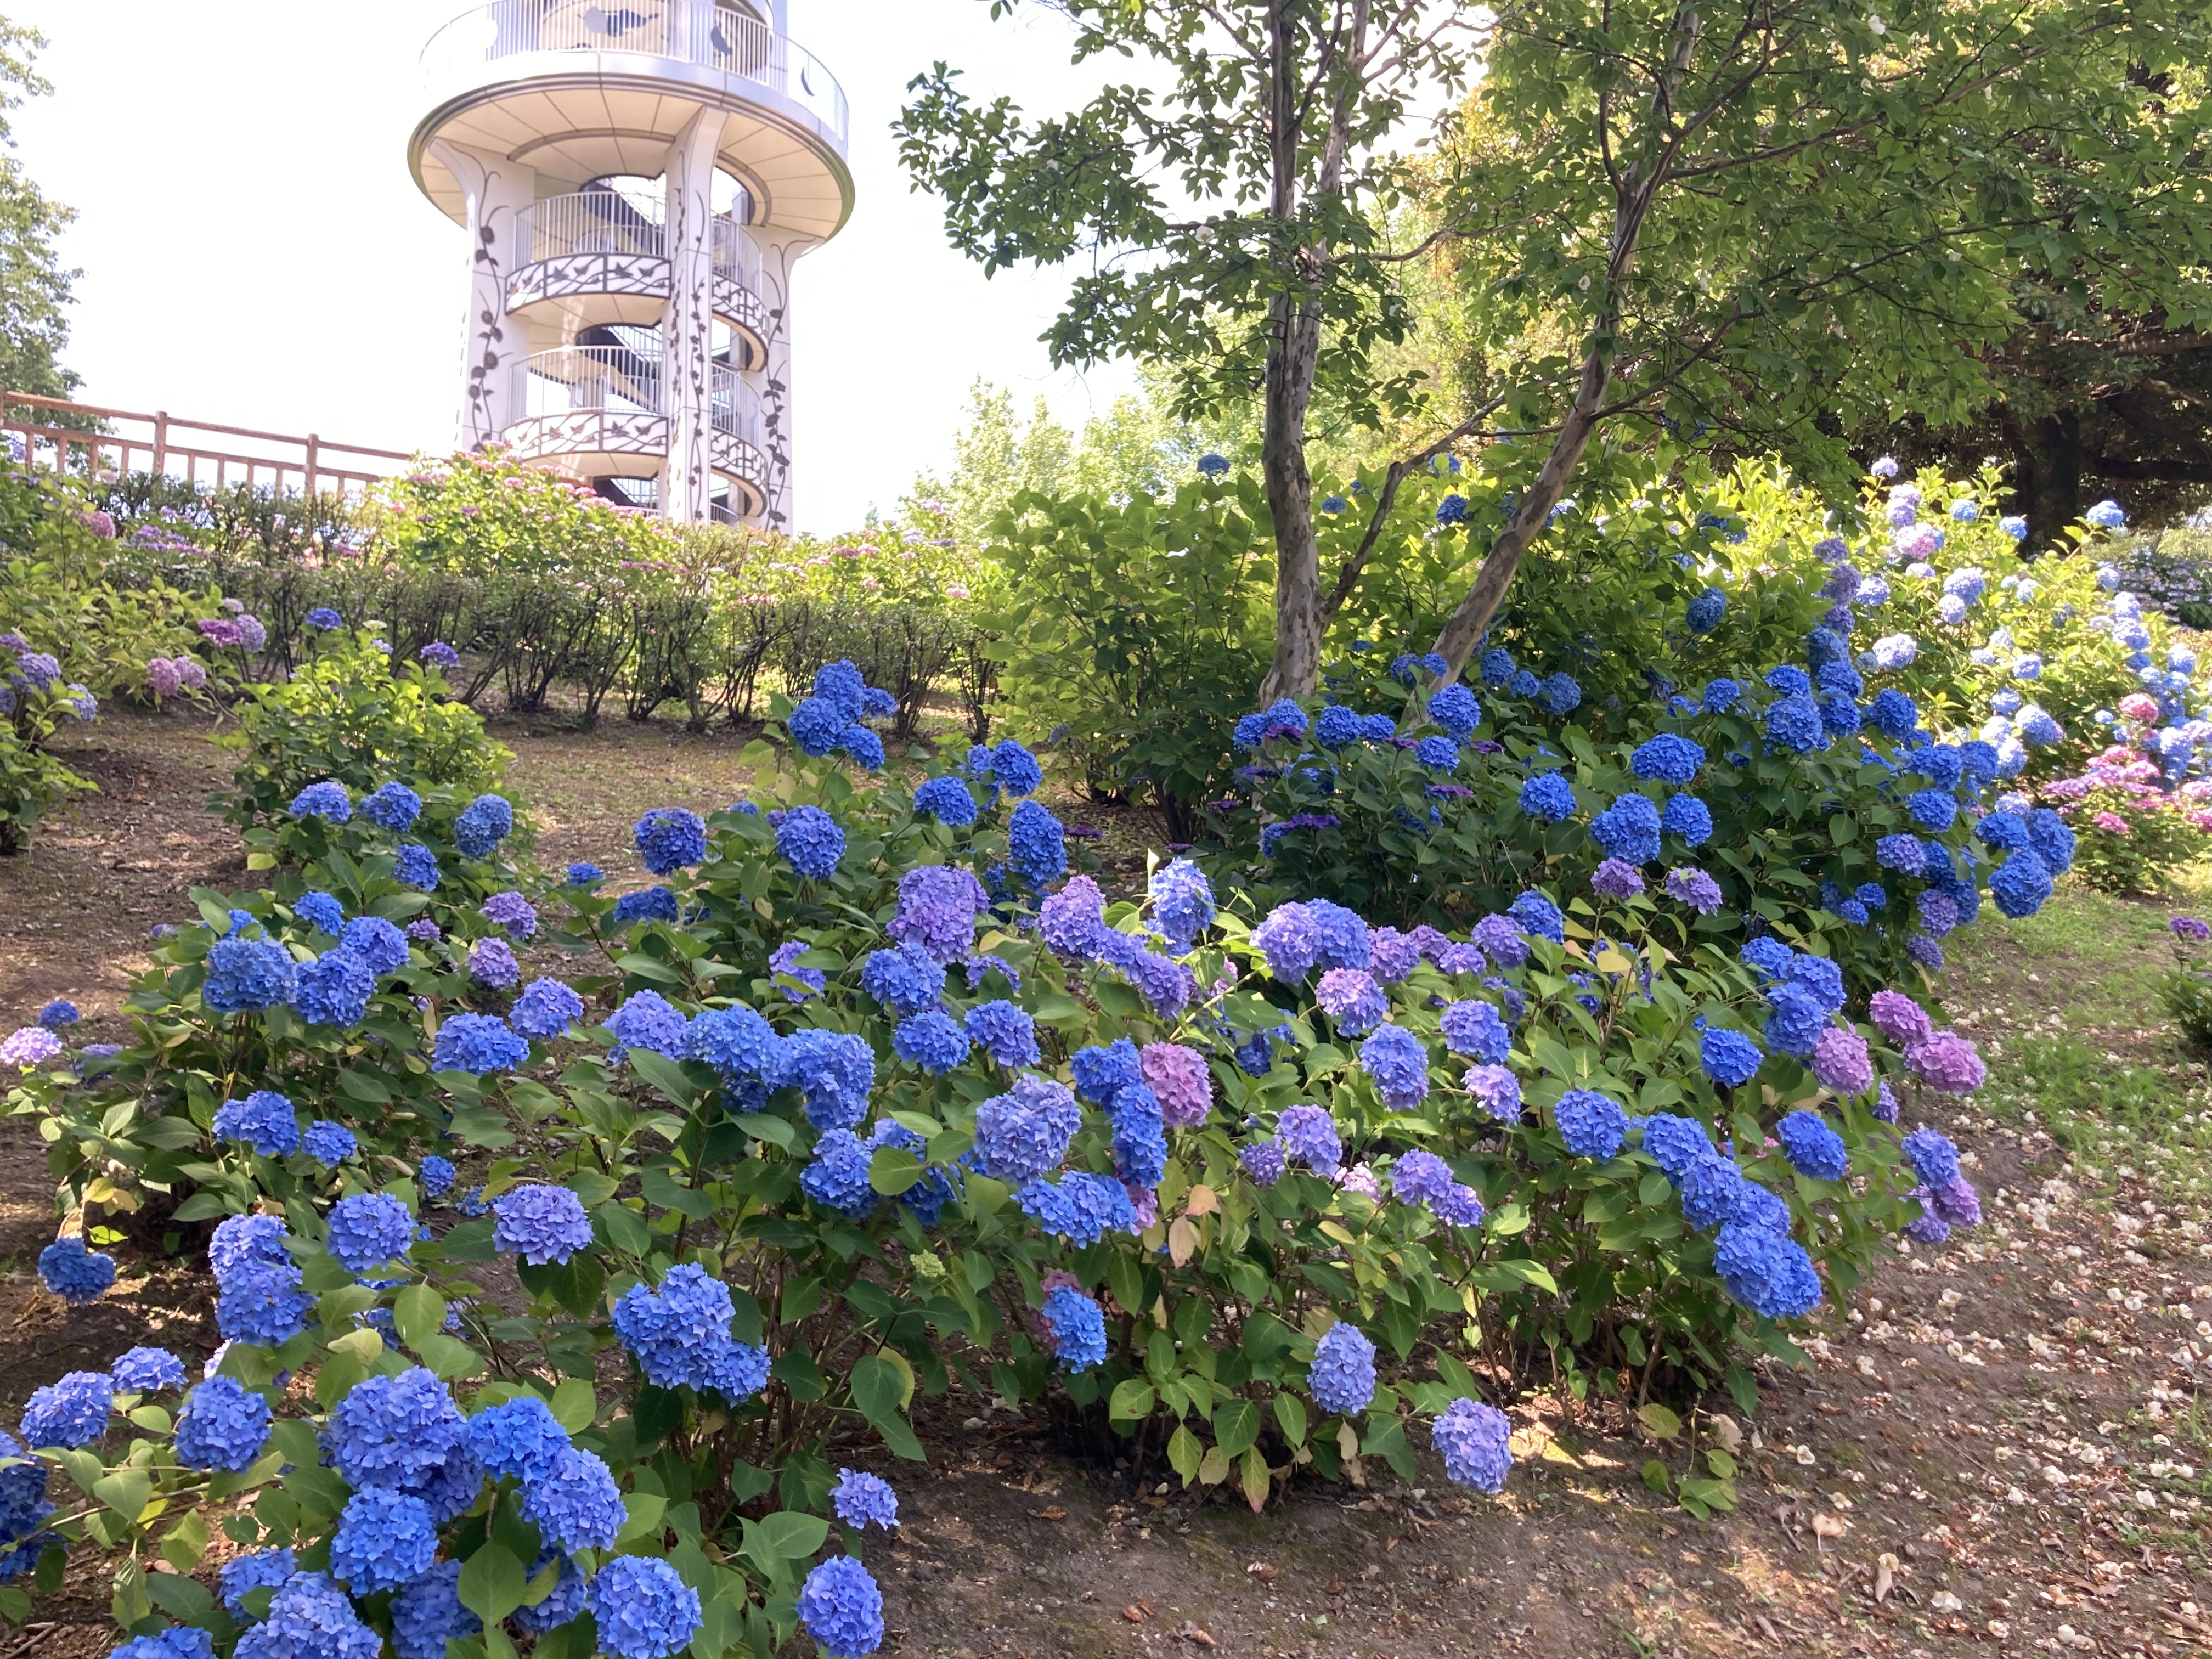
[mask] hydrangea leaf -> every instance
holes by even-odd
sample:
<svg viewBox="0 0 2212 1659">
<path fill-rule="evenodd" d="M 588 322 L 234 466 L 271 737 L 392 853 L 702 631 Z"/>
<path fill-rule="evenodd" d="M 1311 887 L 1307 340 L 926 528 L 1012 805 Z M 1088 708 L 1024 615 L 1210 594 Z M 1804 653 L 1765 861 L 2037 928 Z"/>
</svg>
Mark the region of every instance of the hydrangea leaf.
<svg viewBox="0 0 2212 1659">
<path fill-rule="evenodd" d="M 498 1543 L 486 1543 L 464 1563 L 459 1583 L 459 1596 L 463 1605 L 491 1626 L 521 1607 L 528 1583 L 524 1564 L 512 1553 Z"/>
</svg>

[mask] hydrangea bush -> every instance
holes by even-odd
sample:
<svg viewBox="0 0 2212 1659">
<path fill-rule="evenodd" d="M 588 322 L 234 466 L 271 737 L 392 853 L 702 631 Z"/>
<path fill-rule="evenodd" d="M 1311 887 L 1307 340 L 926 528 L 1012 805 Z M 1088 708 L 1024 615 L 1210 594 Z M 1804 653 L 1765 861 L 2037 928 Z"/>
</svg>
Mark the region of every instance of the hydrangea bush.
<svg viewBox="0 0 2212 1659">
<path fill-rule="evenodd" d="M 60 663 L 52 653 L 35 649 L 32 641 L 16 632 L 0 633 L 0 856 L 23 852 L 38 819 L 70 794 L 95 787 L 50 753 L 45 744 L 58 725 L 66 720 L 89 721 L 97 717 L 97 698 L 82 684 L 64 682 Z"/>
<path fill-rule="evenodd" d="M 833 1656 L 872 1652 L 884 1634 L 867 1539 L 896 1521 L 896 1494 L 837 1464 L 864 1436 L 895 1461 L 927 1458 L 915 1407 L 957 1384 L 1019 1401 L 1054 1393 L 1127 1435 L 1146 1430 L 1186 1483 L 1233 1486 L 1257 1509 L 1280 1481 L 1436 1448 L 1454 1480 L 1495 1492 L 1510 1469 L 1503 1406 L 1534 1378 L 1604 1391 L 1728 1386 L 1752 1409 L 1751 1358 L 1795 1353 L 1790 1334 L 1900 1228 L 1929 1238 L 1975 1213 L 1948 1142 L 1921 1122 L 1923 1098 L 1979 1085 L 1973 1048 L 1892 988 L 1861 1002 L 1832 957 L 1765 935 L 1740 949 L 1675 925 L 1685 900 L 1622 883 L 1600 903 L 1534 883 L 1463 928 L 1398 927 L 1322 897 L 1224 904 L 1188 862 L 1157 866 L 1142 892 L 1109 898 L 1035 794 L 1041 771 L 1018 744 L 974 749 L 910 782 L 877 776 L 883 699 L 838 663 L 750 750 L 753 797 L 703 817 L 657 810 L 636 827 L 644 885 L 617 894 L 588 866 L 399 927 L 393 855 L 331 846 L 282 888 L 179 930 L 135 1000 L 135 1042 L 96 1058 L 42 1024 L 0 1042 L 14 1109 L 42 1120 L 70 1202 L 121 1209 L 166 1191 L 179 1220 L 219 1219 L 206 1250 L 224 1350 L 179 1401 L 179 1367 L 138 1352 L 34 1398 L 18 1437 L 34 1450 L 0 1559 L 51 1588 L 69 1551 L 122 1547 L 114 1607 L 133 1638 L 269 1659 L 304 1650 L 438 1655 L 445 1640 L 535 1638 L 554 1659 L 769 1651 L 801 1632 Z M 319 780 L 289 805 L 317 833 L 418 834 L 400 795 Z M 512 817 L 486 796 L 455 817 L 437 894 L 495 854 Z M 103 1270 L 63 1240 L 41 1270 L 58 1296 L 98 1296 Z M 219 1531 L 240 1550 L 214 1592 L 186 1574 Z M 532 957 L 512 985 L 476 966 L 491 941 Z M 1454 744 L 1483 719 L 1471 693 L 1434 711 Z M 483 1263 L 510 1259 L 526 1304 L 488 1291 Z M 1685 1502 L 1731 1502 L 1719 1477 L 1683 1483 Z"/>
</svg>

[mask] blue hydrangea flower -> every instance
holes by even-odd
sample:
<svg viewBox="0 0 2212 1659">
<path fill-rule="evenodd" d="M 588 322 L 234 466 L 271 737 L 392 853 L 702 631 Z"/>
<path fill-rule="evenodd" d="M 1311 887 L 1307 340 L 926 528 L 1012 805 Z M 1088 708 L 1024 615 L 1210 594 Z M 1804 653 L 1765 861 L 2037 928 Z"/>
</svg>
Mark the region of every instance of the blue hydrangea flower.
<svg viewBox="0 0 2212 1659">
<path fill-rule="evenodd" d="M 1448 1050 L 1492 1064 L 1504 1064 L 1510 1054 L 1512 1034 L 1494 1004 L 1480 999 L 1451 1002 L 1445 1006 L 1439 1019 Z"/>
<path fill-rule="evenodd" d="M 1112 1143 L 1118 1176 L 1127 1185 L 1139 1188 L 1155 1188 L 1164 1176 L 1168 1156 L 1162 1110 L 1157 1097 L 1149 1088 L 1140 1085 L 1124 1090 L 1115 1097 L 1109 1111 L 1113 1128 Z"/>
<path fill-rule="evenodd" d="M 1455 1400 L 1431 1425 L 1432 1443 L 1444 1462 L 1447 1475 L 1454 1483 L 1494 1496 L 1502 1491 L 1511 1469 L 1510 1422 L 1503 1411 L 1463 1396 Z"/>
<path fill-rule="evenodd" d="M 88 1250 L 82 1237 L 73 1235 L 58 1237 L 42 1249 L 37 1260 L 37 1271 L 44 1287 L 73 1306 L 86 1305 L 98 1299 L 115 1281 L 117 1269 L 113 1258 L 103 1253 Z"/>
<path fill-rule="evenodd" d="M 569 1188 L 546 1184 L 532 1184 L 518 1187 L 492 1201 L 490 1207 L 495 1218 L 494 1244 L 499 1251 L 519 1255 L 528 1264 L 564 1263 L 575 1253 L 591 1247 L 592 1228 L 581 1202 Z"/>
<path fill-rule="evenodd" d="M 394 878 L 406 887 L 426 892 L 437 890 L 441 881 L 441 870 L 434 856 L 428 848 L 418 843 L 407 843 L 398 849 L 395 858 Z"/>
<path fill-rule="evenodd" d="M 1805 753 L 1826 746 L 1829 738 L 1819 709 L 1808 695 L 1795 693 L 1777 698 L 1766 709 L 1764 729 L 1767 739 L 1779 747 L 1797 753 Z"/>
<path fill-rule="evenodd" d="M 369 964 L 354 951 L 340 945 L 295 968 L 287 1003 L 305 1024 L 348 1029 L 364 1018 L 376 982 Z"/>
<path fill-rule="evenodd" d="M 1201 870 L 1188 858 L 1177 858 L 1153 872 L 1147 884 L 1156 924 L 1176 953 L 1189 952 L 1198 937 L 1211 927 L 1216 910 L 1210 883 Z"/>
<path fill-rule="evenodd" d="M 865 992 L 891 1012 L 905 1018 L 935 1009 L 944 994 L 945 969 L 936 960 L 919 949 L 905 946 L 872 952 L 863 963 L 861 982 Z"/>
<path fill-rule="evenodd" d="M 1908 876 L 1917 877 L 1924 873 L 1927 866 L 1922 842 L 1913 836 L 1899 833 L 1881 836 L 1875 843 L 1876 860 L 1882 866 Z"/>
<path fill-rule="evenodd" d="M 355 1155 L 358 1146 L 357 1139 L 352 1132 L 342 1125 L 330 1120 L 318 1120 L 311 1124 L 304 1138 L 304 1149 L 309 1157 L 326 1166 L 332 1168 Z"/>
<path fill-rule="evenodd" d="M 586 1548 L 611 1548 L 628 1514 L 615 1480 L 605 1462 L 592 1452 L 572 1447 L 558 1455 L 550 1476 L 524 1489 L 522 1512 L 539 1528 L 541 1537 L 568 1552 Z"/>
<path fill-rule="evenodd" d="M 301 1133 L 292 1104 L 284 1096 L 268 1091 L 256 1091 L 240 1100 L 228 1101 L 217 1109 L 212 1130 L 217 1139 L 241 1140 L 249 1144 L 256 1153 L 264 1157 L 289 1156 L 301 1146 Z"/>
<path fill-rule="evenodd" d="M 407 965 L 410 948 L 403 931 L 384 917 L 363 915 L 348 922 L 340 936 L 340 948 L 362 959 L 373 975 L 380 977 Z"/>
<path fill-rule="evenodd" d="M 1626 1137 L 1626 1116 L 1617 1103 L 1593 1091 L 1577 1089 L 1566 1091 L 1553 1109 L 1553 1120 L 1570 1152 L 1601 1163 L 1611 1160 L 1618 1153 Z"/>
<path fill-rule="evenodd" d="M 1582 692 L 1579 683 L 1565 672 L 1556 672 L 1542 680 L 1537 690 L 1536 696 L 1553 714 L 1563 716 L 1572 712 L 1581 702 Z"/>
<path fill-rule="evenodd" d="M 562 1035 L 584 1015 L 584 1004 L 580 995 L 564 982 L 547 976 L 532 981 L 517 998 L 508 1017 L 513 1030 L 526 1038 L 544 1042 Z"/>
<path fill-rule="evenodd" d="M 405 1256 L 413 1241 L 414 1220 L 400 1200 L 384 1193 L 355 1193 L 339 1200 L 330 1212 L 325 1244 L 331 1254 L 349 1270 L 358 1274 Z"/>
<path fill-rule="evenodd" d="M 226 1340 L 238 1340 L 270 1347 L 280 1346 L 302 1329 L 314 1301 L 301 1291 L 302 1273 L 279 1245 L 275 1261 L 256 1254 L 217 1265 L 218 1294 L 216 1312 L 218 1334 Z"/>
<path fill-rule="evenodd" d="M 933 1007 L 901 1020 L 893 1031 L 893 1050 L 901 1058 L 933 1075 L 946 1075 L 964 1062 L 970 1048 L 970 1039 L 961 1025 L 940 1010 Z"/>
<path fill-rule="evenodd" d="M 776 850 L 796 873 L 807 879 L 824 880 L 835 872 L 847 847 L 842 828 L 823 810 L 807 805 L 788 810 L 775 831 Z"/>
<path fill-rule="evenodd" d="M 1946 789 L 1928 788 L 1915 792 L 1907 797 L 1906 808 L 1915 822 L 1926 830 L 1939 834 L 1949 828 L 1957 816 L 1957 801 Z"/>
<path fill-rule="evenodd" d="M 877 1475 L 848 1468 L 839 1469 L 840 1480 L 831 1492 L 832 1506 L 839 1520 L 858 1530 L 872 1524 L 886 1529 L 897 1528 L 897 1499 L 890 1486 Z"/>
<path fill-rule="evenodd" d="M 670 1659 L 687 1648 L 702 1623 L 701 1598 L 665 1560 L 648 1556 L 622 1555 L 607 1561 L 591 1583 L 587 1599 L 598 1628 L 599 1646 L 616 1659 Z"/>
<path fill-rule="evenodd" d="M 1775 1135 L 1791 1166 L 1802 1175 L 1825 1181 L 1840 1181 L 1847 1171 L 1848 1154 L 1841 1137 L 1821 1115 L 1801 1109 L 1785 1115 L 1776 1127 Z"/>
<path fill-rule="evenodd" d="M 1019 1182 L 1048 1175 L 1061 1164 L 1080 1121 L 1080 1109 L 1073 1093 L 1062 1085 L 1026 1076 L 1017 1080 L 1011 1092 L 989 1098 L 977 1107 L 974 1155 L 980 1172 L 995 1179 Z"/>
<path fill-rule="evenodd" d="M 1554 945 L 1563 945 L 1566 940 L 1566 919 L 1546 895 L 1527 890 L 1505 910 L 1530 938 L 1547 938 Z M 1489 951 L 1489 945 L 1484 945 L 1484 951 Z"/>
<path fill-rule="evenodd" d="M 242 1624 L 254 1620 L 243 1600 L 249 1592 L 258 1589 L 277 1590 L 292 1577 L 296 1570 L 295 1553 L 289 1547 L 246 1553 L 223 1564 L 219 1572 L 219 1595 L 225 1607 Z"/>
<path fill-rule="evenodd" d="M 464 855 L 474 859 L 487 858 L 512 830 L 514 818 L 511 804 L 500 795 L 488 793 L 476 797 L 455 820 L 454 842 Z"/>
<path fill-rule="evenodd" d="M 1685 620 L 1688 631 L 1693 635 L 1709 634 L 1717 628 L 1725 615 L 1727 599 L 1723 590 L 1709 586 L 1691 600 L 1686 607 Z"/>
<path fill-rule="evenodd" d="M 468 1450 L 495 1479 L 512 1479 L 526 1487 L 548 1479 L 563 1451 L 569 1448 L 568 1436 L 544 1401 L 535 1395 L 524 1395 L 479 1413 L 466 1420 L 463 1439 Z M 623 1310 L 635 1296 L 651 1294 L 637 1285 L 617 1306 L 617 1325 L 621 1331 Z M 658 1376 L 648 1377 L 660 1386 L 672 1387 L 688 1378 L 688 1374 L 663 1383 Z M 727 1321 L 727 1297 L 724 1297 L 724 1322 Z"/>
<path fill-rule="evenodd" d="M 1326 1414 L 1350 1416 L 1366 1410 L 1376 1390 L 1375 1345 L 1358 1327 L 1340 1319 L 1318 1340 L 1309 1372 L 1309 1390 L 1317 1407 Z"/>
<path fill-rule="evenodd" d="M 1817 999 L 1802 986 L 1785 982 L 1769 992 L 1770 1012 L 1763 1030 L 1769 1048 L 1801 1057 L 1809 1054 L 1826 1022 L 1827 1012 Z"/>
<path fill-rule="evenodd" d="M 155 1634 L 127 1640 L 112 1651 L 107 1659 L 216 1659 L 212 1634 L 205 1629 L 189 1626 L 169 1626 Z"/>
<path fill-rule="evenodd" d="M 1079 1373 L 1103 1363 L 1106 1353 L 1106 1337 L 1103 1311 L 1095 1300 L 1073 1286 L 1060 1285 L 1045 1295 L 1041 1316 L 1050 1348 L 1071 1373 Z"/>
<path fill-rule="evenodd" d="M 1706 758 L 1703 746 L 1689 739 L 1670 733 L 1661 733 L 1638 746 L 1631 756 L 1631 772 L 1639 779 L 1664 781 L 1683 787 L 1692 781 Z"/>
<path fill-rule="evenodd" d="M 661 877 L 698 863 L 704 858 L 706 844 L 704 822 L 698 815 L 683 808 L 655 808 L 644 814 L 633 827 L 633 842 L 648 873 Z"/>
<path fill-rule="evenodd" d="M 1333 1179 L 1341 1166 L 1342 1145 L 1327 1109 L 1312 1104 L 1301 1104 L 1285 1109 L 1278 1116 L 1277 1136 L 1286 1159 L 1302 1164 L 1324 1179 Z"/>
<path fill-rule="evenodd" d="M 143 1346 L 131 1348 L 118 1357 L 108 1370 L 115 1387 L 120 1392 L 141 1394 L 184 1387 L 186 1378 L 182 1361 L 167 1349 Z"/>
<path fill-rule="evenodd" d="M 1000 1066 L 1010 1068 L 1036 1065 L 1040 1058 L 1032 1017 L 1012 1002 L 1001 1000 L 984 1003 L 967 1013 L 963 1024 L 967 1036 Z"/>
<path fill-rule="evenodd" d="M 811 1029 L 796 1032 L 781 1046 L 780 1073 L 770 1073 L 765 1066 L 779 1063 L 774 1055 L 763 1060 L 759 1079 L 767 1086 L 793 1085 L 801 1090 L 808 1120 L 818 1129 L 855 1127 L 865 1115 L 876 1076 L 875 1055 L 866 1039 L 858 1035 Z"/>
<path fill-rule="evenodd" d="M 580 888 L 588 888 L 605 879 L 605 872 L 599 866 L 587 861 L 574 861 L 567 866 L 565 876 L 566 884 Z"/>
<path fill-rule="evenodd" d="M 203 1004 L 212 1012 L 225 1014 L 264 1011 L 283 1000 L 290 988 L 294 969 L 293 959 L 283 946 L 269 940 L 230 937 L 216 942 L 208 951 L 201 994 Z"/>
<path fill-rule="evenodd" d="M 1551 772 L 1533 774 L 1525 780 L 1519 793 L 1519 805 L 1523 813 L 1540 823 L 1556 823 L 1571 817 L 1577 805 L 1572 787 L 1562 773 Z"/>
<path fill-rule="evenodd" d="M 56 1382 L 34 1389 L 23 1410 L 20 1429 L 25 1443 L 33 1448 L 58 1447 L 74 1449 L 88 1444 L 104 1433 L 112 1406 L 113 1383 L 105 1372 L 79 1371 L 66 1374 Z"/>
<path fill-rule="evenodd" d="M 684 1054 L 690 1024 L 685 1016 L 656 992 L 647 990 L 632 994 L 604 1023 L 623 1048 L 643 1048 L 674 1059 Z"/>
<path fill-rule="evenodd" d="M 1795 1241 L 1760 1228 L 1735 1224 L 1721 1228 L 1713 1265 L 1732 1297 L 1754 1313 L 1771 1320 L 1797 1317 L 1811 1311 L 1822 1300 L 1820 1280 L 1808 1255 Z"/>
<path fill-rule="evenodd" d="M 1717 1084 L 1730 1087 L 1741 1086 L 1756 1074 L 1765 1058 L 1756 1043 L 1741 1033 L 1717 1027 L 1708 1027 L 1700 1036 L 1699 1048 L 1700 1064 L 1709 1078 Z"/>
<path fill-rule="evenodd" d="M 812 1568 L 801 1588 L 796 1610 L 802 1626 L 831 1659 L 863 1659 L 880 1647 L 884 1633 L 881 1595 L 874 1580 L 857 1559 L 837 1555 Z"/>
<path fill-rule="evenodd" d="M 497 1016 L 460 1014 L 447 1017 L 440 1026 L 434 1044 L 433 1065 L 436 1070 L 465 1072 L 481 1076 L 519 1066 L 528 1060 L 528 1043 Z"/>
<path fill-rule="evenodd" d="M 233 1659 L 377 1659 L 382 1650 L 381 1638 L 359 1619 L 349 1599 L 322 1572 L 298 1572 L 272 1596 L 266 1619 L 240 1637 Z"/>
<path fill-rule="evenodd" d="M 1063 829 L 1057 819 L 1039 803 L 1024 799 L 1016 807 L 1008 823 L 1008 869 L 1036 888 L 1065 874 L 1066 867 Z"/>
<path fill-rule="evenodd" d="M 1427 1050 L 1414 1034 L 1395 1024 L 1382 1024 L 1369 1035 L 1361 1044 L 1358 1062 L 1373 1083 L 1378 1096 L 1391 1111 L 1412 1110 L 1425 1099 L 1429 1091 Z"/>
<path fill-rule="evenodd" d="M 815 1201 L 858 1221 L 872 1214 L 881 1200 L 869 1181 L 872 1152 L 848 1129 L 831 1129 L 823 1133 L 815 1143 L 814 1156 L 800 1173 L 800 1190 Z"/>
<path fill-rule="evenodd" d="M 1658 809 L 1646 796 L 1626 793 L 1591 821 L 1590 836 L 1608 855 L 1632 865 L 1642 865 L 1659 857 L 1662 821 Z"/>
<path fill-rule="evenodd" d="M 327 892 L 310 890 L 294 902 L 291 907 L 295 916 L 313 927 L 320 933 L 335 937 L 342 931 L 346 921 L 343 907 L 337 898 Z"/>
<path fill-rule="evenodd" d="M 346 823 L 353 815 L 350 797 L 342 784 L 326 781 L 309 785 L 298 793 L 289 805 L 289 814 L 295 818 L 321 817 L 334 824 Z"/>
<path fill-rule="evenodd" d="M 359 808 L 362 816 L 380 826 L 398 834 L 410 829 L 419 816 L 423 804 L 416 791 L 395 781 L 386 782 L 363 799 Z"/>
<path fill-rule="evenodd" d="M 617 896 L 611 921 L 617 928 L 625 928 L 641 921 L 677 922 L 679 918 L 679 908 L 674 892 L 664 884 Z"/>
<path fill-rule="evenodd" d="M 346 1503 L 331 1544 L 331 1572 L 358 1595 L 396 1589 L 428 1571 L 434 1559 L 438 1540 L 431 1509 L 420 1498 L 386 1489 L 370 1488 L 356 1492 Z"/>
<path fill-rule="evenodd" d="M 1431 719 L 1455 738 L 1466 738 L 1480 725 L 1482 711 L 1479 702 L 1466 686 L 1455 684 L 1444 688 L 1428 698 L 1427 709 Z"/>
<path fill-rule="evenodd" d="M 914 808 L 950 826 L 963 827 L 975 823 L 980 811 L 969 785 L 958 777 L 947 775 L 930 779 L 918 787 L 914 797 Z"/>
<path fill-rule="evenodd" d="M 173 1444 L 178 1461 L 185 1467 L 232 1472 L 248 1469 L 259 1457 L 268 1438 L 274 1415 L 266 1399 L 228 1376 L 217 1376 L 196 1385 L 185 1395 L 176 1422 Z"/>
<path fill-rule="evenodd" d="M 390 1604 L 393 1650 L 399 1659 L 444 1659 L 448 1639 L 466 1639 L 482 1633 L 481 1620 L 460 1603 L 458 1587 L 462 1564 L 455 1559 L 437 1563 L 404 1586 Z"/>
<path fill-rule="evenodd" d="M 1988 884 L 1991 898 L 2004 915 L 2015 920 L 2035 915 L 2051 895 L 2053 882 L 2049 869 L 2034 851 L 2024 848 L 2013 854 L 1990 875 Z"/>
</svg>

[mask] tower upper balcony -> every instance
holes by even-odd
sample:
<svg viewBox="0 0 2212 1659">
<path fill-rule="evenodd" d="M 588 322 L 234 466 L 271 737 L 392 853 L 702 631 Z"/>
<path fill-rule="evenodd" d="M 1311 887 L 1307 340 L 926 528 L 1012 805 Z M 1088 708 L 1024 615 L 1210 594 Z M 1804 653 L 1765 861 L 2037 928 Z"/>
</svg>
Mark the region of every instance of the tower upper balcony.
<svg viewBox="0 0 2212 1659">
<path fill-rule="evenodd" d="M 842 87 L 817 58 L 732 0 L 491 0 L 466 12 L 436 33 L 422 56 L 431 106 L 410 139 L 410 165 L 424 192 L 456 222 L 467 222 L 463 188 L 432 148 L 440 138 L 507 159 L 536 174 L 540 195 L 564 183 L 573 191 L 607 175 L 659 173 L 670 145 L 703 108 L 725 113 L 716 161 L 751 193 L 756 221 L 826 240 L 844 225 L 855 195 L 846 157 L 849 116 Z"/>
</svg>

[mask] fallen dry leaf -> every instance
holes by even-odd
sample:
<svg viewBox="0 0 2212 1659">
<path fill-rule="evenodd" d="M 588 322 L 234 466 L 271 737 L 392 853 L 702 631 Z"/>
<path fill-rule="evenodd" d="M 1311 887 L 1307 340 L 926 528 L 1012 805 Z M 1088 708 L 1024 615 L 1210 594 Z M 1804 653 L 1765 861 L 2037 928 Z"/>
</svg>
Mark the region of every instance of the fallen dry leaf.
<svg viewBox="0 0 2212 1659">
<path fill-rule="evenodd" d="M 1817 1513 L 1812 1517 L 1811 1527 L 1822 1548 L 1826 1540 L 1842 1537 L 1846 1528 L 1846 1522 L 1838 1516 L 1824 1513 Z"/>
<path fill-rule="evenodd" d="M 1178 1638 L 1203 1648 L 1211 1649 L 1218 1644 L 1207 1632 L 1193 1622 L 1187 1621 L 1175 1632 Z"/>
<path fill-rule="evenodd" d="M 1878 1559 L 1874 1590 L 1875 1598 L 1878 1605 L 1883 1603 L 1893 1592 L 1899 1560 L 1893 1553 L 1885 1553 Z"/>
<path fill-rule="evenodd" d="M 1066 1512 L 1063 1507 L 1055 1504 L 1039 1510 L 1030 1512 L 1032 1517 L 1055 1522 L 1065 1520 Z"/>
<path fill-rule="evenodd" d="M 1147 1616 L 1147 1610 L 1136 1603 L 1127 1605 L 1121 1610 L 1121 1615 L 1125 1620 L 1133 1624 L 1141 1623 Z"/>
<path fill-rule="evenodd" d="M 1255 1562 L 1248 1565 L 1247 1571 L 1249 1575 L 1264 1583 L 1273 1582 L 1278 1576 L 1279 1570 L 1271 1565 L 1259 1562 Z"/>
</svg>

